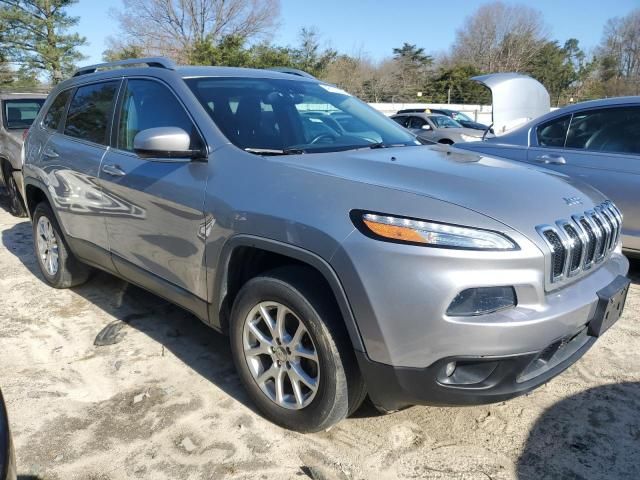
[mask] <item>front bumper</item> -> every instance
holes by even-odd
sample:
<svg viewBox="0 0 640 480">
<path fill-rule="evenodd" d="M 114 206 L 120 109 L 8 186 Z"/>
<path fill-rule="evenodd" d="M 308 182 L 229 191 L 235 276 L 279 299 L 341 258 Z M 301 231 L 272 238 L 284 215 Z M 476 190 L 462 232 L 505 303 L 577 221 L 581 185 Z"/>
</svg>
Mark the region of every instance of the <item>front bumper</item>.
<svg viewBox="0 0 640 480">
<path fill-rule="evenodd" d="M 358 362 L 368 387 L 369 394 L 374 404 L 384 410 L 392 411 L 415 404 L 442 405 L 473 405 L 502 401 L 526 393 L 546 382 L 573 364 L 595 343 L 596 339 L 616 322 L 621 315 L 630 282 L 626 277 L 619 275 L 608 285 L 597 292 L 598 300 L 594 313 L 578 330 L 553 341 L 542 350 L 503 356 L 477 356 L 461 355 L 440 359 L 425 369 L 396 367 L 372 361 L 364 353 L 358 352 Z"/>
<path fill-rule="evenodd" d="M 446 406 L 487 404 L 506 400 L 526 393 L 545 383 L 575 363 L 595 342 L 597 338 L 588 336 L 585 327 L 570 338 L 560 339 L 541 351 L 502 357 L 472 357 L 462 356 L 445 358 L 424 369 L 396 367 L 375 362 L 367 358 L 366 354 L 357 352 L 359 366 L 366 381 L 369 395 L 373 403 L 382 410 L 393 411 L 414 405 L 433 405 Z M 449 362 L 457 362 L 453 377 L 458 375 L 464 380 L 465 375 L 471 382 L 474 375 L 479 375 L 480 382 L 468 384 L 451 384 L 443 374 Z"/>
</svg>

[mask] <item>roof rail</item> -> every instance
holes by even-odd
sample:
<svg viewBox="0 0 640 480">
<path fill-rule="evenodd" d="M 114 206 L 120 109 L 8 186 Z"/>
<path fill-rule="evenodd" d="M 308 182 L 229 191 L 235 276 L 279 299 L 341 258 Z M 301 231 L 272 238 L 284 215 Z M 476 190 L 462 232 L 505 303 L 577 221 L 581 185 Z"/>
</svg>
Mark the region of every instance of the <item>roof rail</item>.
<svg viewBox="0 0 640 480">
<path fill-rule="evenodd" d="M 309 73 L 298 69 L 297 69 L 286 67 L 272 67 L 268 69 L 268 70 L 299 76 L 316 80 L 318 79 Z"/>
<path fill-rule="evenodd" d="M 164 69 L 175 70 L 176 66 L 171 60 L 163 57 L 147 57 L 145 58 L 140 58 L 121 60 L 119 61 L 102 63 L 88 66 L 77 69 L 72 76 L 75 77 L 87 74 L 94 73 L 99 70 L 132 65 L 146 65 L 149 67 L 166 68 Z"/>
</svg>

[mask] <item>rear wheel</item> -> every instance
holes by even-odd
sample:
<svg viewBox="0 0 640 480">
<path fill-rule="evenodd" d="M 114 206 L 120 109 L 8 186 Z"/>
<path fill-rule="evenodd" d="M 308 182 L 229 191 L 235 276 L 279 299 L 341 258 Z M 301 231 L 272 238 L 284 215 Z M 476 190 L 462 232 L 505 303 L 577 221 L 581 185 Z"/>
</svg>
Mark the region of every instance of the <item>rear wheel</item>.
<svg viewBox="0 0 640 480">
<path fill-rule="evenodd" d="M 69 249 L 54 215 L 48 204 L 40 203 L 35 208 L 32 222 L 33 228 L 34 248 L 40 269 L 47 283 L 55 288 L 68 288 L 83 283 L 88 279 L 90 268 L 78 260 Z"/>
<path fill-rule="evenodd" d="M 14 177 L 12 172 L 6 169 L 4 175 L 6 186 L 8 194 L 9 206 L 9 210 L 11 214 L 17 217 L 26 217 L 27 213 L 22 200 Z"/>
<path fill-rule="evenodd" d="M 285 267 L 259 276 L 246 283 L 235 300 L 231 317 L 230 334 L 234 360 L 244 386 L 262 414 L 270 420 L 286 428 L 303 432 L 313 432 L 326 429 L 343 419 L 360 405 L 365 395 L 364 385 L 358 369 L 353 351 L 336 305 L 329 293 L 320 291 L 314 271 L 301 267 Z"/>
</svg>

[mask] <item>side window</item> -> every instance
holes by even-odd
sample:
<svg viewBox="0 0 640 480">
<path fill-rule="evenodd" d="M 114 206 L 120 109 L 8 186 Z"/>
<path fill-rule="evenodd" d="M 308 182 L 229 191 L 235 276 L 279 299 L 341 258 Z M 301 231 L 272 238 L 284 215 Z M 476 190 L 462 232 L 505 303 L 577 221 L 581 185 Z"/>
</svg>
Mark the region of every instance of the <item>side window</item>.
<svg viewBox="0 0 640 480">
<path fill-rule="evenodd" d="M 59 93 L 58 95 L 51 104 L 44 118 L 43 123 L 44 127 L 54 130 L 57 130 L 65 111 L 66 105 L 71 93 L 71 90 L 66 90 Z"/>
<path fill-rule="evenodd" d="M 405 128 L 407 125 L 407 117 L 395 117 L 391 119 Z"/>
<path fill-rule="evenodd" d="M 64 128 L 64 134 L 73 137 L 101 144 L 107 144 L 107 136 L 110 117 L 119 81 L 109 81 L 109 82 L 87 85 L 78 88 L 71 102 Z"/>
<path fill-rule="evenodd" d="M 571 116 L 567 115 L 558 119 L 554 119 L 545 123 L 539 125 L 536 130 L 537 135 L 538 145 L 542 146 L 563 148 L 564 147 Z"/>
<path fill-rule="evenodd" d="M 117 130 L 118 128 L 117 148 L 128 151 L 133 151 L 134 137 L 141 131 L 152 128 L 163 127 L 179 127 L 191 135 L 192 141 L 191 149 L 199 148 L 200 140 L 194 125 L 182 106 L 173 93 L 165 86 L 157 81 L 141 79 L 127 80 Z"/>
<path fill-rule="evenodd" d="M 573 117 L 567 138 L 567 147 L 599 152 L 640 154 L 640 106 L 638 107 L 624 107 L 600 109 L 576 113 Z"/>
<path fill-rule="evenodd" d="M 424 119 L 419 117 L 411 117 L 409 121 L 408 129 L 409 128 L 415 129 L 419 129 L 428 122 Z"/>
</svg>

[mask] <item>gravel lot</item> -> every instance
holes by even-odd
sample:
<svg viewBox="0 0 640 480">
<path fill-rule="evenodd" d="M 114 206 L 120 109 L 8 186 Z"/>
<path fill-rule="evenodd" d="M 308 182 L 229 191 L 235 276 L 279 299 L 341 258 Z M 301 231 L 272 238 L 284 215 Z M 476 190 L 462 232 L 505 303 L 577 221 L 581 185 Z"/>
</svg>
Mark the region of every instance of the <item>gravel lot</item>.
<svg viewBox="0 0 640 480">
<path fill-rule="evenodd" d="M 327 432 L 307 436 L 284 431 L 255 414 L 235 375 L 226 339 L 175 306 L 107 274 L 97 273 L 84 287 L 63 291 L 52 290 L 43 283 L 33 256 L 30 223 L 14 218 L 0 207 L 0 384 L 7 400 L 21 479 L 236 479 L 385 479 L 410 478 L 494 479 L 589 478 L 640 478 L 640 262 L 632 265 L 633 284 L 624 316 L 577 365 L 530 395 L 492 406 L 457 408 L 416 407 L 382 417 L 366 404 L 355 416 Z M 119 332 L 117 344 L 94 347 L 94 338 L 109 324 Z"/>
</svg>

